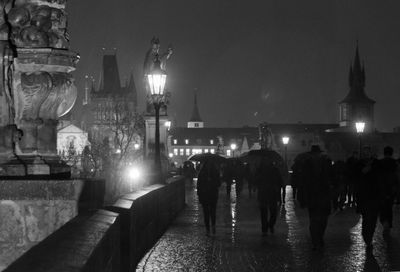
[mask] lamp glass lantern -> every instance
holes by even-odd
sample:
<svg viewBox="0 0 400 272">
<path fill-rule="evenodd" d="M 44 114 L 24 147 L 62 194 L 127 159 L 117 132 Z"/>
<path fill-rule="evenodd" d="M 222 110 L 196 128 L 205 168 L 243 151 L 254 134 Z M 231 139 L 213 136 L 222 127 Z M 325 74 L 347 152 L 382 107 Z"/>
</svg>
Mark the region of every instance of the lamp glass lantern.
<svg viewBox="0 0 400 272">
<path fill-rule="evenodd" d="M 289 143 L 290 139 L 288 136 L 283 136 L 282 139 L 283 144 L 286 145 Z"/>
<path fill-rule="evenodd" d="M 357 133 L 363 133 L 365 128 L 365 122 L 359 121 L 355 123 Z"/>
<path fill-rule="evenodd" d="M 154 67 L 151 72 L 151 73 L 147 75 L 148 83 L 149 83 L 150 91 L 152 95 L 163 95 L 165 87 L 167 75 L 165 71 L 161 69 L 161 65 L 159 60 L 157 59 L 154 63 Z"/>
</svg>

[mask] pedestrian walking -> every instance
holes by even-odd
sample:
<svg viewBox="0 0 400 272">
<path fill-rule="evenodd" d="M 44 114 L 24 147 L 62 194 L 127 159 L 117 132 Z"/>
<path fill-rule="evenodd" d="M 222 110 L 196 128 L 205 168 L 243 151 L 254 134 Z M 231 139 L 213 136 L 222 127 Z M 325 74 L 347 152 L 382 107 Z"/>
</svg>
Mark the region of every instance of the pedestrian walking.
<svg viewBox="0 0 400 272">
<path fill-rule="evenodd" d="M 350 157 L 346 160 L 345 167 L 345 185 L 346 183 L 345 189 L 347 197 L 347 205 L 350 206 L 356 206 L 357 204 L 356 192 L 357 192 L 356 188 L 355 188 L 359 181 L 360 175 L 358 152 L 354 151 Z"/>
<path fill-rule="evenodd" d="M 306 204 L 309 214 L 309 229 L 313 246 L 313 250 L 318 250 L 323 248 L 324 244 L 323 237 L 327 226 L 328 218 L 331 208 L 330 197 L 330 174 L 331 160 L 325 155 L 324 155 L 318 145 L 313 145 L 307 159 L 304 164 L 305 184 Z"/>
<path fill-rule="evenodd" d="M 392 209 L 398 190 L 397 162 L 393 157 L 393 148 L 387 145 L 384 149 L 384 158 L 379 161 L 379 183 L 381 187 L 381 195 L 379 217 L 380 221 L 384 228 L 384 233 L 388 233 L 392 227 L 393 223 L 393 213 Z"/>
<path fill-rule="evenodd" d="M 249 163 L 247 163 L 244 168 L 244 178 L 247 182 L 248 186 L 248 191 L 250 199 L 252 197 L 252 193 L 255 192 L 256 188 L 254 171 L 252 171 L 252 168 Z"/>
<path fill-rule="evenodd" d="M 362 157 L 359 162 L 360 176 L 360 180 L 356 187 L 357 193 L 357 206 L 362 218 L 362 234 L 366 247 L 367 252 L 372 252 L 373 247 L 372 245 L 372 241 L 375 230 L 380 207 L 381 191 L 381 187 L 379 184 L 378 179 L 379 161 L 372 156 L 370 147 L 367 146 L 362 149 Z"/>
<path fill-rule="evenodd" d="M 210 233 L 210 220 L 211 222 L 211 230 L 214 235 L 216 231 L 215 224 L 216 226 L 216 209 L 218 198 L 218 193 L 220 185 L 220 175 L 219 171 L 215 165 L 211 161 L 206 161 L 202 167 L 199 173 L 197 183 L 197 194 L 200 202 L 203 208 L 204 216 L 204 221 L 207 235 L 211 234 Z"/>
<path fill-rule="evenodd" d="M 283 181 L 280 173 L 277 167 L 274 166 L 273 163 L 266 161 L 268 160 L 263 159 L 256 173 L 256 183 L 258 191 L 258 201 L 260 210 L 261 220 L 261 224 L 262 234 L 265 235 L 268 233 L 268 229 L 272 233 L 274 233 L 274 226 L 276 222 L 277 216 L 278 207 L 278 203 L 280 199 L 280 190 Z"/>
<path fill-rule="evenodd" d="M 331 172 L 332 176 L 331 183 L 331 195 L 333 208 L 335 211 L 338 210 L 342 210 L 346 199 L 346 185 L 347 185 L 345 181 L 345 162 L 341 160 L 337 160 L 332 166 L 332 170 Z"/>
<path fill-rule="evenodd" d="M 231 162 L 227 162 L 224 166 L 223 171 L 223 179 L 226 185 L 226 193 L 228 198 L 230 197 L 231 193 L 231 188 L 233 183 L 234 175 L 234 171 L 233 166 Z"/>
<path fill-rule="evenodd" d="M 243 186 L 244 174 L 244 166 L 242 162 L 238 160 L 235 160 L 234 165 L 234 174 L 235 186 L 236 196 L 237 198 L 240 197 L 242 190 Z"/>
</svg>

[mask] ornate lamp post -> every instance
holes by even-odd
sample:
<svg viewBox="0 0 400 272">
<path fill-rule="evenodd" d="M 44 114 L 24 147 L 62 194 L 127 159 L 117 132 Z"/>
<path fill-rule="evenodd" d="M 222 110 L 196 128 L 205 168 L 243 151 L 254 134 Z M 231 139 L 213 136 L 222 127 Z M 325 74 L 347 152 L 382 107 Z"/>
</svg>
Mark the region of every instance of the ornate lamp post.
<svg viewBox="0 0 400 272">
<path fill-rule="evenodd" d="M 234 157 L 234 153 L 237 147 L 238 146 L 234 143 L 233 142 L 230 146 L 230 147 L 232 151 L 232 157 Z"/>
<path fill-rule="evenodd" d="M 164 90 L 167 76 L 165 71 L 161 69 L 161 64 L 158 55 L 154 61 L 153 68 L 147 76 L 147 78 L 150 89 L 152 103 L 154 107 L 155 113 L 155 156 L 154 161 L 155 165 L 156 177 L 157 179 L 161 178 L 162 169 L 161 165 L 160 148 L 160 109 L 163 104 L 165 99 Z"/>
<path fill-rule="evenodd" d="M 287 165 L 287 146 L 290 140 L 291 139 L 287 136 L 283 136 L 282 139 L 282 141 L 284 145 L 284 156 L 286 167 Z"/>
<path fill-rule="evenodd" d="M 361 121 L 359 121 L 355 123 L 356 130 L 358 135 L 359 143 L 359 157 L 361 160 L 362 143 L 362 135 L 364 131 L 365 126 L 365 122 Z"/>
</svg>

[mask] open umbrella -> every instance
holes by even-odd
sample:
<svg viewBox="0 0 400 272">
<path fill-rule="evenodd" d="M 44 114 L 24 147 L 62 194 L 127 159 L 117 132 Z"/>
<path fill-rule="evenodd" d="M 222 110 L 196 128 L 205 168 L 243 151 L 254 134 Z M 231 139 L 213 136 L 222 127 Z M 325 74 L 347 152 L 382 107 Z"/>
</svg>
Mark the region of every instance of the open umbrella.
<svg viewBox="0 0 400 272">
<path fill-rule="evenodd" d="M 258 168 L 261 163 L 262 160 L 266 160 L 271 163 L 272 163 L 278 168 L 284 179 L 288 176 L 287 165 L 286 167 L 285 162 L 284 160 L 280 154 L 273 150 L 264 149 L 261 149 L 257 150 L 251 150 L 248 152 L 242 154 L 239 158 L 242 161 L 249 164 L 254 168 Z"/>
<path fill-rule="evenodd" d="M 224 163 L 228 160 L 226 158 L 221 156 L 217 154 L 209 153 L 203 153 L 199 154 L 195 154 L 189 157 L 188 160 L 195 161 L 203 163 L 206 161 L 210 161 L 216 164 L 219 164 Z"/>
</svg>

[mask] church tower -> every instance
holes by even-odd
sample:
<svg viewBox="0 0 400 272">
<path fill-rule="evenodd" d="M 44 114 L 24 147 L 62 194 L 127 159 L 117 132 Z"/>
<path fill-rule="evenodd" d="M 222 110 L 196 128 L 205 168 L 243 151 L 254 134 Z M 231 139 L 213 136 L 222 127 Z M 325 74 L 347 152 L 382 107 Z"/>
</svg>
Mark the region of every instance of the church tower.
<svg viewBox="0 0 400 272">
<path fill-rule="evenodd" d="M 365 122 L 365 131 L 370 131 L 374 130 L 374 107 L 375 101 L 369 98 L 366 94 L 364 89 L 365 87 L 365 70 L 364 65 L 361 65 L 359 54 L 358 43 L 357 43 L 355 55 L 354 62 L 352 66 L 350 66 L 349 77 L 349 85 L 350 89 L 346 97 L 339 103 L 340 113 L 340 127 L 347 127 L 355 130 L 355 122 L 360 121 Z"/>
<path fill-rule="evenodd" d="M 189 121 L 187 124 L 187 127 L 190 128 L 202 128 L 204 127 L 204 123 L 201 118 L 199 112 L 197 102 L 197 93 L 195 93 L 194 96 L 194 106 L 191 119 Z"/>
</svg>

